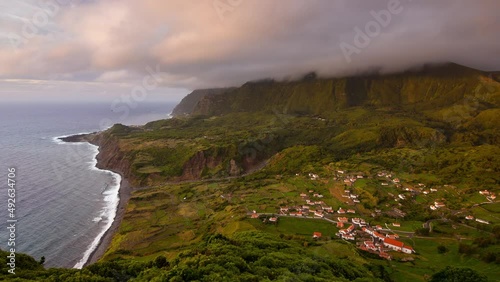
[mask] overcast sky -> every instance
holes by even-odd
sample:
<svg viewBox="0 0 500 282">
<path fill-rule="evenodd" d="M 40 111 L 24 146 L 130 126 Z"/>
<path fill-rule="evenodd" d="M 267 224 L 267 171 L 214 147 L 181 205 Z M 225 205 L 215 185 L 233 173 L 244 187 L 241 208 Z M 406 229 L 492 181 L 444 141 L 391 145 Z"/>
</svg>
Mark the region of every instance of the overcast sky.
<svg viewBox="0 0 500 282">
<path fill-rule="evenodd" d="M 271 77 L 279 79 L 315 71 L 324 76 L 343 75 L 376 68 L 386 71 L 395 71 L 423 63 L 451 61 L 486 70 L 500 70 L 500 0 L 461 1 L 457 0 L 373 0 L 367 1 L 345 0 L 196 0 L 0 0 L 0 96 L 3 101 L 14 100 L 76 101 L 109 100 L 124 95 L 161 101 L 178 100 L 195 88 L 236 86 L 250 80 Z"/>
</svg>

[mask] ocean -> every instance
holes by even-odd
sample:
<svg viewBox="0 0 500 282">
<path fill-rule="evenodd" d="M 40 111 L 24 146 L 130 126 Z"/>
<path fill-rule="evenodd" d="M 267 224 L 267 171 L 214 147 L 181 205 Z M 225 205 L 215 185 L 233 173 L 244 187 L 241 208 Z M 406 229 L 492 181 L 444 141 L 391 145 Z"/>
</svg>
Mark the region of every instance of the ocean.
<svg viewBox="0 0 500 282">
<path fill-rule="evenodd" d="M 57 137 L 98 131 L 114 123 L 120 123 L 128 125 L 141 125 L 150 121 L 168 118 L 175 104 L 149 103 L 140 104 L 135 108 L 128 111 L 112 112 L 109 103 L 93 104 L 28 104 L 0 104 L 0 158 L 1 162 L 0 175 L 0 221 L 3 225 L 0 229 L 0 248 L 4 250 L 10 248 L 7 244 L 10 235 L 6 227 L 9 214 L 7 204 L 7 185 L 8 169 L 12 167 L 16 168 L 16 205 L 15 215 L 17 220 L 15 241 L 16 252 L 26 253 L 38 259 L 45 256 L 45 267 L 74 267 L 79 268 L 84 264 L 104 233 L 111 224 L 116 212 L 120 175 L 95 168 L 97 147 L 86 143 L 63 143 Z"/>
</svg>

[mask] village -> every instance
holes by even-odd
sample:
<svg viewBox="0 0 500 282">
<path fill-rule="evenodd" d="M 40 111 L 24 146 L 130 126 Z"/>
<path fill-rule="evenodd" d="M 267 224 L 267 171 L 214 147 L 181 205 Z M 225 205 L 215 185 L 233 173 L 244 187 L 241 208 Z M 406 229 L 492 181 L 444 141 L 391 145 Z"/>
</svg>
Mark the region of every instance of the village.
<svg viewBox="0 0 500 282">
<path fill-rule="evenodd" d="M 345 188 L 340 196 L 347 207 L 340 207 L 336 209 L 324 202 L 325 195 L 313 190 L 308 190 L 299 194 L 302 203 L 292 206 L 280 206 L 276 214 L 262 213 L 254 210 L 250 213 L 250 217 L 263 219 L 264 223 L 278 224 L 279 217 L 287 217 L 324 220 L 330 222 L 340 230 L 334 234 L 340 239 L 352 242 L 361 250 L 375 254 L 384 259 L 391 260 L 390 252 L 398 252 L 406 254 L 416 254 L 415 249 L 410 245 L 399 240 L 398 230 L 390 229 L 402 227 L 400 222 L 385 223 L 385 227 L 379 224 L 372 226 L 364 219 L 359 216 L 355 206 L 361 203 L 362 198 L 350 189 L 359 180 L 368 177 L 361 173 L 353 174 L 343 170 L 337 170 L 334 181 L 343 183 Z M 426 185 L 419 183 L 413 187 L 407 185 L 403 186 L 400 179 L 388 172 L 378 172 L 376 176 L 382 186 L 393 186 L 402 192 L 398 194 L 388 193 L 394 199 L 395 205 L 390 212 L 403 219 L 405 211 L 398 209 L 401 200 L 405 200 L 419 194 L 428 195 L 439 191 L 435 188 L 426 189 Z M 444 199 L 435 199 L 429 208 L 433 211 L 445 208 Z M 485 190 L 478 192 L 492 202 L 496 197 L 494 193 Z M 490 223 L 485 220 L 475 218 L 470 214 L 464 218 L 486 224 Z M 311 181 L 318 181 L 320 176 L 310 172 L 307 176 Z M 318 240 L 324 236 L 321 232 L 313 232 L 312 238 Z M 369 213 L 373 217 L 381 213 L 381 209 L 375 209 Z M 413 232 L 402 232 L 411 238 Z"/>
</svg>

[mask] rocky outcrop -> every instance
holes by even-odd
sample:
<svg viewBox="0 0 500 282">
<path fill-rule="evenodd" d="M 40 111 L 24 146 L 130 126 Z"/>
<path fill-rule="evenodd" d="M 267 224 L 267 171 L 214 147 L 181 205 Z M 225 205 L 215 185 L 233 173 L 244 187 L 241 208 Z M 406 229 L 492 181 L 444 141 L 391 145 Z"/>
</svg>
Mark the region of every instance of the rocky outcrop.
<svg viewBox="0 0 500 282">
<path fill-rule="evenodd" d="M 229 175 L 232 176 L 236 176 L 240 175 L 241 172 L 241 168 L 239 167 L 234 159 L 232 159 L 230 160 L 229 169 Z"/>
<path fill-rule="evenodd" d="M 226 149 L 210 149 L 208 150 L 200 151 L 193 155 L 183 166 L 183 173 L 178 179 L 182 181 L 187 180 L 195 180 L 202 179 L 203 177 L 224 176 L 239 176 L 244 171 L 233 158 L 233 153 Z"/>
<path fill-rule="evenodd" d="M 119 172 L 125 177 L 132 183 L 136 182 L 134 177 L 131 173 L 131 168 L 130 161 L 126 158 L 125 154 L 121 151 L 118 139 L 105 133 L 101 133 L 93 136 L 89 141 L 93 144 L 99 146 L 99 152 L 97 156 L 97 167 L 101 169 L 105 169 Z"/>
<path fill-rule="evenodd" d="M 190 180 L 199 179 L 203 176 L 205 169 L 213 169 L 220 165 L 223 161 L 223 157 L 215 155 L 209 156 L 206 151 L 199 151 L 185 163 L 183 167 L 183 173 L 179 180 Z"/>
</svg>

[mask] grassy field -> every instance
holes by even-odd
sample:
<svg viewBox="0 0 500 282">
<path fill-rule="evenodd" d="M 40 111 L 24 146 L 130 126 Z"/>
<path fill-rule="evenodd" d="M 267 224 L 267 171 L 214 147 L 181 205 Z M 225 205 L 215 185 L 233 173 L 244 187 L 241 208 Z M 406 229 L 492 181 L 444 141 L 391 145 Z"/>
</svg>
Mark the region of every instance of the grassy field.
<svg viewBox="0 0 500 282">
<path fill-rule="evenodd" d="M 286 234 L 299 235 L 307 237 L 312 237 L 313 232 L 321 232 L 324 237 L 330 236 L 328 237 L 334 238 L 338 230 L 335 225 L 329 222 L 319 219 L 292 218 L 288 217 L 280 217 L 277 224 L 264 224 L 261 220 L 257 219 L 248 219 L 249 222 L 258 230 L 269 232 L 275 234 Z"/>
<path fill-rule="evenodd" d="M 422 228 L 423 222 L 417 221 L 403 221 L 399 220 L 398 223 L 400 223 L 401 226 L 400 227 L 396 227 L 391 224 L 393 223 L 387 223 L 387 226 L 392 230 L 397 232 L 398 231 L 412 232 L 416 230 L 417 229 Z M 384 223 L 382 226 L 385 227 Z"/>
<path fill-rule="evenodd" d="M 458 249 L 457 242 L 452 239 L 447 240 L 431 239 L 413 239 L 418 255 L 415 256 L 415 261 L 412 263 L 390 262 L 391 268 L 399 275 L 392 275 L 396 281 L 425 281 L 424 278 L 448 265 L 452 265 L 458 267 L 468 267 L 476 270 L 481 273 L 486 274 L 491 281 L 497 281 L 500 274 L 500 268 L 498 265 L 485 263 L 473 257 L 463 255 L 458 253 Z M 450 250 L 446 253 L 440 255 L 437 251 L 438 245 L 445 245 Z"/>
<path fill-rule="evenodd" d="M 490 204 L 488 204 L 482 205 L 482 208 L 492 213 L 500 213 L 500 203 L 496 202 L 498 203 Z"/>
<path fill-rule="evenodd" d="M 314 246 L 310 248 L 313 253 L 320 256 L 335 256 L 343 259 L 345 258 L 358 263 L 362 264 L 369 263 L 369 260 L 359 255 L 354 244 L 347 242 L 339 240 L 332 240 L 325 243 L 319 246 Z"/>
<path fill-rule="evenodd" d="M 500 223 L 500 218 L 497 212 L 493 212 L 488 209 L 491 209 L 495 210 L 495 207 L 490 208 L 490 207 L 483 206 L 479 206 L 471 209 L 471 213 L 477 218 L 479 218 L 487 221 L 491 224 L 495 224 Z"/>
</svg>

